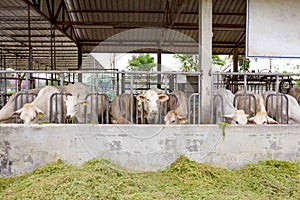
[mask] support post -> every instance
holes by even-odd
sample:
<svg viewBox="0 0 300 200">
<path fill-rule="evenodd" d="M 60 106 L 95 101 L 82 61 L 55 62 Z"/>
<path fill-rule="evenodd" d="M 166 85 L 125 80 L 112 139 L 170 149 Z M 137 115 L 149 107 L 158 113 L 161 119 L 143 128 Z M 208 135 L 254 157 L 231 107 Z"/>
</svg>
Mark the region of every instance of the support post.
<svg viewBox="0 0 300 200">
<path fill-rule="evenodd" d="M 161 50 L 159 47 L 157 54 L 157 73 L 158 71 L 157 78 L 157 88 L 160 89 L 161 89 L 161 73 L 160 75 L 161 69 Z"/>
<path fill-rule="evenodd" d="M 30 11 L 30 7 L 28 4 L 28 41 L 29 51 L 28 68 L 29 70 L 33 70 L 33 52 L 31 44 L 31 26 Z M 26 73 L 26 90 L 29 89 L 33 88 L 33 82 L 31 73 Z"/>
<path fill-rule="evenodd" d="M 234 48 L 233 55 L 233 72 L 238 72 L 238 48 Z M 233 90 L 232 92 L 234 93 L 238 91 L 238 85 L 236 84 L 233 85 Z M 237 76 L 233 76 L 233 81 L 236 82 L 237 80 Z"/>
<path fill-rule="evenodd" d="M 238 72 L 238 48 L 234 48 L 233 55 L 233 72 Z"/>
<path fill-rule="evenodd" d="M 77 62 L 78 66 L 78 70 L 82 69 L 82 49 L 81 45 L 76 46 L 78 47 L 78 64 Z M 82 82 L 82 75 L 80 72 L 78 75 L 78 82 Z"/>
<path fill-rule="evenodd" d="M 53 63 L 53 24 L 51 24 L 51 32 L 50 36 L 51 34 L 50 43 L 50 54 L 51 70 L 54 70 Z M 53 85 L 53 80 L 54 78 L 53 73 L 51 73 L 51 85 Z"/>
<path fill-rule="evenodd" d="M 199 58 L 199 64 L 198 69 L 202 74 L 201 82 L 200 87 L 198 92 L 201 97 L 202 101 L 201 101 L 199 106 L 201 109 L 201 123 L 211 123 L 211 101 L 210 101 L 212 93 L 211 90 L 211 69 L 212 63 L 211 65 L 212 49 L 212 0 L 199 0 Z"/>
</svg>

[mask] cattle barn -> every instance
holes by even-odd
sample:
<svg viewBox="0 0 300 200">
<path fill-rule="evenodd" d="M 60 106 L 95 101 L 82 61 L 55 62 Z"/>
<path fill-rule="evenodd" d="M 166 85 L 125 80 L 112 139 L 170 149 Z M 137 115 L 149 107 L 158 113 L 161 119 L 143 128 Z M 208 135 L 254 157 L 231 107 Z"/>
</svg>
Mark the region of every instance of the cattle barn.
<svg viewBox="0 0 300 200">
<path fill-rule="evenodd" d="M 281 1 L 253 0 L 118 0 L 114 1 L 106 0 L 1 0 L 0 5 L 0 162 L 0 176 L 5 177 L 31 171 L 44 164 L 59 159 L 77 166 L 88 160 L 99 157 L 110 159 L 129 169 L 139 171 L 153 171 L 163 169 L 174 161 L 180 155 L 184 155 L 195 161 L 231 169 L 263 160 L 272 159 L 296 161 L 300 159 L 300 135 L 298 130 L 300 121 L 300 111 L 297 86 L 300 74 L 294 73 L 276 73 L 272 68 L 240 72 L 239 56 L 247 58 L 300 58 L 300 53 L 297 49 L 299 31 L 295 30 L 300 4 L 297 0 L 288 0 L 283 7 Z M 118 66 L 110 67 L 105 66 L 92 55 L 98 53 L 113 53 L 118 54 L 137 53 L 155 53 L 158 61 L 152 71 L 118 70 Z M 163 54 L 190 54 L 197 55 L 197 70 L 184 72 L 165 70 L 162 65 Z M 227 55 L 232 57 L 232 72 L 217 71 L 212 63 L 212 55 Z M 276 13 L 288 13 L 284 17 Z"/>
</svg>

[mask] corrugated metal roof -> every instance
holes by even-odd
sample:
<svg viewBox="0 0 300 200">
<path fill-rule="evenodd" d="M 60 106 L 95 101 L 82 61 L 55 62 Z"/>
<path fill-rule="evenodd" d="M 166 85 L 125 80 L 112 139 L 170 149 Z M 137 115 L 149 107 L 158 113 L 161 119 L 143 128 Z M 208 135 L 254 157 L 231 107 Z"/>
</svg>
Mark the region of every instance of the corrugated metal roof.
<svg viewBox="0 0 300 200">
<path fill-rule="evenodd" d="M 195 43 L 198 39 L 198 0 L 116 0 L 112 1 L 104 0 L 53 0 L 1 0 L 0 5 L 0 50 L 7 66 L 14 66 L 18 63 L 18 68 L 27 68 L 29 52 L 28 5 L 30 9 L 30 38 L 33 51 L 34 68 L 51 69 L 51 66 L 58 69 L 77 68 L 77 46 L 80 46 L 85 54 L 91 51 L 108 52 L 148 51 L 155 52 L 160 47 L 165 51 L 178 53 L 191 52 L 195 51 Z M 245 50 L 246 0 L 212 0 L 213 10 L 213 43 L 212 50 L 214 54 L 232 54 L 234 48 L 238 48 L 239 53 L 243 54 Z M 52 57 L 55 53 L 55 59 L 51 59 L 51 28 L 55 28 L 55 37 L 52 41 Z M 155 27 L 163 30 L 170 29 L 172 31 L 159 32 L 155 29 L 139 30 L 150 27 Z M 136 35 L 131 31 L 136 29 L 142 34 Z"/>
</svg>

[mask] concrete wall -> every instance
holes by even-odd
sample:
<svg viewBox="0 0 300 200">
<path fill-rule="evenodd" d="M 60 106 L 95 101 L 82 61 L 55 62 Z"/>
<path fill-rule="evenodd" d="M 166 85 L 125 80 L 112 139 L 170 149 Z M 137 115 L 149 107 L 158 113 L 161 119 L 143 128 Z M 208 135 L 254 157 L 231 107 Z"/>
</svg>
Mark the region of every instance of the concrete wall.
<svg viewBox="0 0 300 200">
<path fill-rule="evenodd" d="M 300 160 L 300 136 L 299 125 L 277 125 L 257 126 L 253 125 L 243 126 L 227 126 L 225 129 L 225 136 L 223 136 L 222 129 L 217 125 L 208 125 L 168 126 L 155 125 L 151 126 L 143 125 L 121 125 L 117 126 L 111 125 L 52 125 L 48 124 L 27 126 L 19 124 L 2 124 L 0 127 L 0 175 L 4 177 L 31 171 L 37 167 L 54 160 L 61 159 L 68 163 L 79 165 L 88 160 L 99 157 L 108 158 L 131 170 L 144 171 L 150 171 L 163 169 L 175 161 L 179 154 L 183 154 L 195 161 L 207 163 L 212 165 L 231 169 L 240 167 L 248 163 L 255 163 L 261 160 L 271 159 L 288 160 L 292 161 Z"/>
</svg>

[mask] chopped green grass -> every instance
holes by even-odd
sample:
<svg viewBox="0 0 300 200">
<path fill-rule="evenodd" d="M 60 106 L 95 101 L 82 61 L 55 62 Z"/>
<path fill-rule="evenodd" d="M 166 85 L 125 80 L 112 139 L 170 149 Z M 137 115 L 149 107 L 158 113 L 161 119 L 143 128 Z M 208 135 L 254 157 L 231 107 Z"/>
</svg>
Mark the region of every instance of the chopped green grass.
<svg viewBox="0 0 300 200">
<path fill-rule="evenodd" d="M 32 172 L 8 178 L 0 178 L 0 199 L 150 199 L 240 199 L 299 199 L 300 195 L 300 162 L 270 161 L 266 161 L 255 164 L 249 164 L 239 170 L 230 170 L 212 167 L 208 165 L 192 161 L 181 155 L 171 166 L 164 170 L 157 172 L 131 172 L 126 170 L 107 160 L 101 159 L 95 159 L 87 162 L 78 168 L 71 165 L 65 164 L 60 160 L 48 164 L 38 168 Z"/>
</svg>

